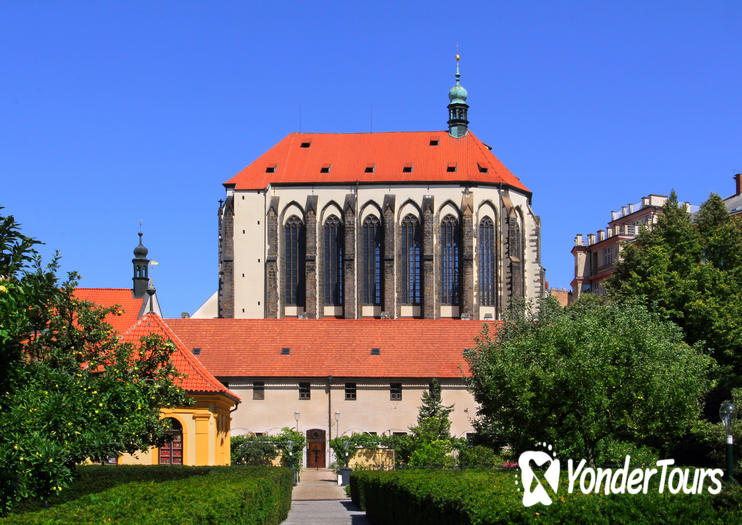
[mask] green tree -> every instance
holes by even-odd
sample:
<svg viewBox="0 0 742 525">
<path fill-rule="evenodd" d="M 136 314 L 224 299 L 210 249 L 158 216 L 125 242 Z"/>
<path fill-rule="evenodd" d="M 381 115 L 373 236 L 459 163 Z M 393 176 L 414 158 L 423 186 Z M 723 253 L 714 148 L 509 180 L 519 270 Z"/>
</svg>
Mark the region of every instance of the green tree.
<svg viewBox="0 0 742 525">
<path fill-rule="evenodd" d="M 717 372 L 718 387 L 709 398 L 708 413 L 713 418 L 720 401 L 730 397 L 732 389 L 742 387 L 742 222 L 731 219 L 720 197 L 713 193 L 701 207 L 694 223 L 686 210 L 679 205 L 674 191 L 665 205 L 656 225 L 650 230 L 644 229 L 634 242 L 625 244 L 616 273 L 606 286 L 610 295 L 619 300 L 638 299 L 651 310 L 676 323 L 682 328 L 689 344 L 703 343 L 720 365 Z"/>
<path fill-rule="evenodd" d="M 551 296 L 540 302 L 537 315 L 531 312 L 509 318 L 495 334 L 484 333 L 475 349 L 465 356 L 472 370 L 468 384 L 480 406 L 475 427 L 497 448 L 503 444 L 510 444 L 516 453 L 531 448 L 536 441 L 554 444 L 561 457 L 585 458 L 594 463 L 599 462 L 598 450 L 610 441 L 650 447 L 662 451 L 687 434 L 698 417 L 703 396 L 710 386 L 709 371 L 714 359 L 684 343 L 680 328 L 636 303 L 608 303 L 594 299 L 578 303 L 565 310 Z"/>
<path fill-rule="evenodd" d="M 445 440 L 450 438 L 450 413 L 454 410 L 454 405 L 447 406 L 442 403 L 440 382 L 435 378 L 431 381 L 429 390 L 422 393 L 422 404 L 419 408 L 417 420 L 417 426 L 411 428 L 413 435 L 418 435 L 427 434 L 429 439 L 441 439 Z"/>
<path fill-rule="evenodd" d="M 3 369 L 0 379 L 0 485 L 0 513 L 24 498 L 48 496 L 57 493 L 72 481 L 76 465 L 87 459 L 100 461 L 123 452 L 133 452 L 164 443 L 168 423 L 159 420 L 160 408 L 187 405 L 190 401 L 186 393 L 173 384 L 177 373 L 170 362 L 173 344 L 155 336 L 143 338 L 139 344 L 124 343 L 105 320 L 106 316 L 116 314 L 116 308 L 103 308 L 75 299 L 76 274 L 71 274 L 61 283 L 57 277 L 58 255 L 45 268 L 33 248 L 37 242 L 21 234 L 14 217 L 0 217 L 0 353 Z"/>
</svg>

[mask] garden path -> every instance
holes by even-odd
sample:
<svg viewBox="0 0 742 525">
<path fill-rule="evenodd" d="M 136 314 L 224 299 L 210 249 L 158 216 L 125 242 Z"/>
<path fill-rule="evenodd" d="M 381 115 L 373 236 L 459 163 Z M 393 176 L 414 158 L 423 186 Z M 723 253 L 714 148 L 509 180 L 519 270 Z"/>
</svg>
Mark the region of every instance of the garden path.
<svg viewBox="0 0 742 525">
<path fill-rule="evenodd" d="M 364 512 L 357 508 L 348 498 L 343 487 L 337 485 L 337 475 L 330 469 L 303 469 L 300 483 L 292 491 L 292 505 L 287 519 L 281 525 L 368 525 Z"/>
</svg>

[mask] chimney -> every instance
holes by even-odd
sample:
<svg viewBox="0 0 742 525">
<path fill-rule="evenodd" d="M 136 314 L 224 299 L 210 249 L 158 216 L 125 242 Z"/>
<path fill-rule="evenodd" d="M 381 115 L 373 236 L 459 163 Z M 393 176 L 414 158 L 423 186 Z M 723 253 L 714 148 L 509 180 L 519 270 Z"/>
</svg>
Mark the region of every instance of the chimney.
<svg viewBox="0 0 742 525">
<path fill-rule="evenodd" d="M 588 245 L 592 245 L 595 244 L 595 234 L 591 233 L 592 234 L 588 234 Z"/>
<path fill-rule="evenodd" d="M 627 208 L 626 206 L 622 206 L 622 216 L 626 217 L 625 216 L 627 215 Z"/>
<path fill-rule="evenodd" d="M 618 218 L 618 212 L 616 211 L 611 211 L 611 220 L 614 221 Z"/>
<path fill-rule="evenodd" d="M 607 230 L 607 236 L 608 238 L 613 237 L 614 233 L 614 229 L 610 227 L 608 227 Z"/>
<path fill-rule="evenodd" d="M 741 182 L 742 177 L 742 173 L 738 173 L 734 175 L 734 178 L 736 182 L 736 187 L 735 196 L 740 194 L 741 192 L 742 194 L 742 180 Z"/>
<path fill-rule="evenodd" d="M 650 205 L 650 197 L 648 196 L 646 197 L 642 197 L 642 208 L 646 207 Z"/>
<path fill-rule="evenodd" d="M 575 238 L 575 246 L 583 246 L 583 235 L 581 234 L 577 234 Z"/>
<path fill-rule="evenodd" d="M 632 214 L 634 211 L 634 205 L 630 203 L 628 206 L 629 212 L 629 214 Z"/>
<path fill-rule="evenodd" d="M 605 240 L 605 231 L 603 230 L 598 230 L 597 235 L 598 233 L 598 240 L 599 242 Z"/>
</svg>

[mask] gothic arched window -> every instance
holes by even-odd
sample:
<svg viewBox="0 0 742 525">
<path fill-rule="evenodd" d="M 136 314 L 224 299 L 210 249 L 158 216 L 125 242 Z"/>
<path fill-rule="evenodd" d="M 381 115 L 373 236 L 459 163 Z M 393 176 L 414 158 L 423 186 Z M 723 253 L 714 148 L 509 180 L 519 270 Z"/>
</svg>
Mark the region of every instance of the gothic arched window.
<svg viewBox="0 0 742 525">
<path fill-rule="evenodd" d="M 447 215 L 443 220 L 441 224 L 441 244 L 442 304 L 458 305 L 459 299 L 458 285 L 459 281 L 459 231 L 457 219 L 451 215 Z"/>
<path fill-rule="evenodd" d="M 496 282 L 496 254 L 494 228 L 494 223 L 489 217 L 485 217 L 480 221 L 479 230 L 479 281 L 480 287 L 479 291 L 480 299 L 480 304 L 484 306 L 491 306 L 495 304 Z"/>
<path fill-rule="evenodd" d="M 421 236 L 419 220 L 412 215 L 408 215 L 402 220 L 401 237 L 402 265 L 402 303 L 408 304 L 419 305 L 421 301 L 420 272 L 421 258 Z"/>
<path fill-rule="evenodd" d="M 335 216 L 331 216 L 325 221 L 324 228 L 324 258 L 323 262 L 324 270 L 325 304 L 339 306 L 343 304 L 343 265 L 342 261 L 343 255 L 343 228 L 339 219 Z"/>
<path fill-rule="evenodd" d="M 364 304 L 375 305 L 381 305 L 381 263 L 382 233 L 381 224 L 378 218 L 374 216 L 369 216 L 363 221 L 362 232 L 362 241 L 363 245 L 362 260 L 362 294 Z"/>
<path fill-rule="evenodd" d="M 516 217 L 510 217 L 508 223 L 508 229 L 509 255 L 513 258 L 519 259 L 517 260 L 522 262 L 522 246 L 520 228 Z"/>
<path fill-rule="evenodd" d="M 289 305 L 304 306 L 305 292 L 305 229 L 302 220 L 296 216 L 291 216 L 286 222 L 284 228 L 284 269 L 285 273 L 284 277 L 285 287 L 284 304 Z"/>
</svg>

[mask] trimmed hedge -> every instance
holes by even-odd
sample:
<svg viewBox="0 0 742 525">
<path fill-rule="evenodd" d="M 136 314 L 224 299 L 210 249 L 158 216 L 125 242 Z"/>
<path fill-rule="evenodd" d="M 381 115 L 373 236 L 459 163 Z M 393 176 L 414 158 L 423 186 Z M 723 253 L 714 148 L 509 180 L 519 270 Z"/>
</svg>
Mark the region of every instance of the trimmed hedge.
<svg viewBox="0 0 742 525">
<path fill-rule="evenodd" d="M 132 524 L 229 524 L 276 525 L 285 519 L 290 508 L 293 479 L 291 469 L 285 468 L 242 466 L 220 467 L 152 466 L 86 466 L 79 469 L 79 479 L 60 495 L 48 501 L 49 508 L 44 509 L 41 503 L 27 503 L 5 518 L 0 520 L 0 525 L 21 524 L 94 524 L 109 523 Z"/>
<path fill-rule="evenodd" d="M 480 525 L 506 523 L 529 523 L 537 521 L 543 523 L 742 523 L 742 491 L 739 486 L 725 486 L 721 494 L 714 496 L 705 493 L 701 495 L 661 494 L 651 491 L 647 494 L 606 496 L 601 495 L 567 494 L 565 486 L 558 491 L 556 501 L 549 506 L 540 505 L 524 508 L 514 477 L 520 478 L 520 471 L 474 470 L 442 470 L 421 469 L 400 471 L 358 471 L 351 474 L 350 491 L 353 501 L 366 511 L 369 521 L 375 525 L 468 525 Z"/>
</svg>

